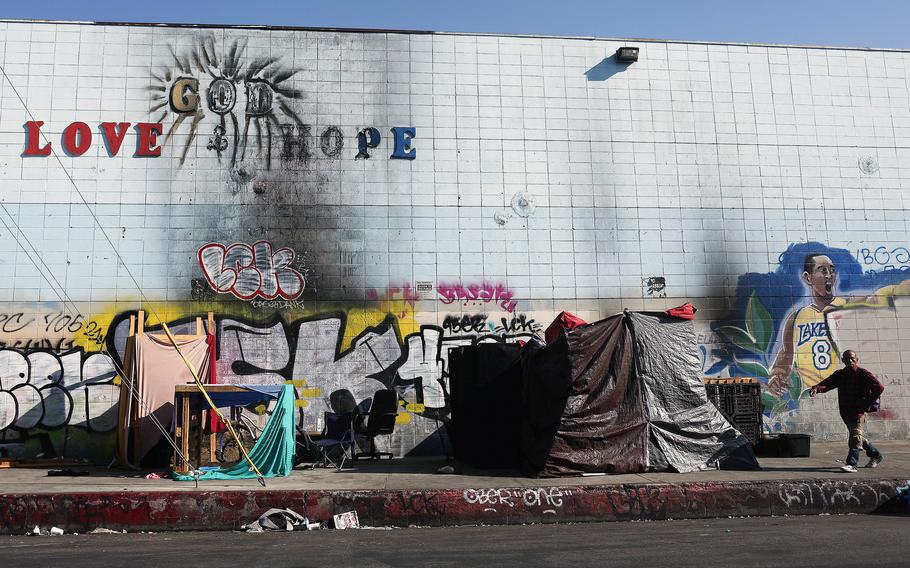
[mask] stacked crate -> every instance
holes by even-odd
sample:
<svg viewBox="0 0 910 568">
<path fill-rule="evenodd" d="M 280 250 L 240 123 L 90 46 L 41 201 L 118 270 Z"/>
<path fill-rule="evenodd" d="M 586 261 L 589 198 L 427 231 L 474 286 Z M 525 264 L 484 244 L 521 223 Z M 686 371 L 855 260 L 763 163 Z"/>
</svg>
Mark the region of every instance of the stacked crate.
<svg viewBox="0 0 910 568">
<path fill-rule="evenodd" d="M 705 380 L 706 393 L 708 398 L 719 410 L 729 422 L 747 438 L 754 447 L 761 441 L 762 423 L 762 407 L 760 383 L 755 378 L 713 378 Z"/>
</svg>

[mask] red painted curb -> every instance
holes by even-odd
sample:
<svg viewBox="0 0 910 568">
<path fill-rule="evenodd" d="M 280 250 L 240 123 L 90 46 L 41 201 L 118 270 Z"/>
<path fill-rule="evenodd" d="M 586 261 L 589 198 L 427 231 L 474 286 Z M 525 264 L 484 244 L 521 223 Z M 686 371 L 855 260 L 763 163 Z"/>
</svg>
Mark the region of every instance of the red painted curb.
<svg viewBox="0 0 910 568">
<path fill-rule="evenodd" d="M 355 509 L 363 526 L 443 526 L 450 525 L 682 519 L 736 516 L 803 515 L 826 513 L 872 513 L 886 508 L 907 511 L 903 496 L 898 497 L 898 488 L 909 485 L 906 479 L 878 479 L 874 480 L 818 480 L 628 485 L 453 489 L 442 490 L 308 491 L 128 492 L 68 493 L 35 495 L 11 493 L 0 494 L 0 534 L 23 534 L 35 526 L 56 526 L 68 532 L 85 532 L 97 527 L 131 531 L 232 530 L 254 520 L 268 508 L 290 508 L 312 520 L 329 521 L 334 514 Z"/>
</svg>

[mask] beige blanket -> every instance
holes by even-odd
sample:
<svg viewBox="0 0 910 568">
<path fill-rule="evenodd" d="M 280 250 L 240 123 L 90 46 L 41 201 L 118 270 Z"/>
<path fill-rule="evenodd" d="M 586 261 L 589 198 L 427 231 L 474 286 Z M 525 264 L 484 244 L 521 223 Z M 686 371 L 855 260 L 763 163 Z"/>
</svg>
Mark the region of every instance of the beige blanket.
<svg viewBox="0 0 910 568">
<path fill-rule="evenodd" d="M 163 425 L 166 430 L 171 428 L 171 424 L 174 414 L 174 386 L 195 382 L 191 372 L 169 339 L 162 335 L 144 334 L 136 337 L 135 350 L 133 360 L 133 377 L 138 386 L 141 402 L 132 402 L 138 406 L 136 457 L 139 461 L 158 443 L 162 436 L 160 429 L 153 423 L 152 414 Z M 183 355 L 192 363 L 203 382 L 208 377 L 209 351 L 205 335 L 191 339 L 175 339 Z"/>
</svg>

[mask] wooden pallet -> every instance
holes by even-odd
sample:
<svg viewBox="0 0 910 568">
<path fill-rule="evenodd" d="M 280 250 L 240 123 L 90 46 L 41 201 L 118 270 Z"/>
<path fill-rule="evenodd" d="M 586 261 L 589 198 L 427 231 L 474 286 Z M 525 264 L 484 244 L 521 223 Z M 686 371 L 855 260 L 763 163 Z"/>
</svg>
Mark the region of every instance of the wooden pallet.
<svg viewBox="0 0 910 568">
<path fill-rule="evenodd" d="M 18 459 L 4 458 L 0 460 L 0 469 L 9 468 L 48 468 L 60 466 L 83 466 L 88 465 L 84 462 L 72 459 Z"/>
</svg>

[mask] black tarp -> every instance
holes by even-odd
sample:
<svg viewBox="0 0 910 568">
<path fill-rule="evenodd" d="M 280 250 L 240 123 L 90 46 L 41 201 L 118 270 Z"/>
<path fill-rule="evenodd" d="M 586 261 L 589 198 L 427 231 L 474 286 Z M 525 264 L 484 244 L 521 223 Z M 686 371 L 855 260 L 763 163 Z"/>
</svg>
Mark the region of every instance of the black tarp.
<svg viewBox="0 0 910 568">
<path fill-rule="evenodd" d="M 520 451 L 520 431 L 524 413 L 524 405 L 522 401 L 522 376 L 520 360 L 521 347 L 517 344 L 495 343 L 482 343 L 478 345 L 454 348 L 448 354 L 450 381 L 452 418 L 449 423 L 449 431 L 455 457 L 462 462 L 482 467 L 497 468 L 518 467 Z"/>
<path fill-rule="evenodd" d="M 746 438 L 733 428 L 706 398 L 692 322 L 658 313 L 626 313 L 570 330 L 546 347 L 526 351 L 523 355 L 525 421 L 522 431 L 522 467 L 528 474 L 543 476 L 575 475 L 587 472 L 627 473 L 669 469 L 681 472 L 700 470 L 714 463 L 733 468 L 755 468 L 759 467 Z"/>
</svg>

